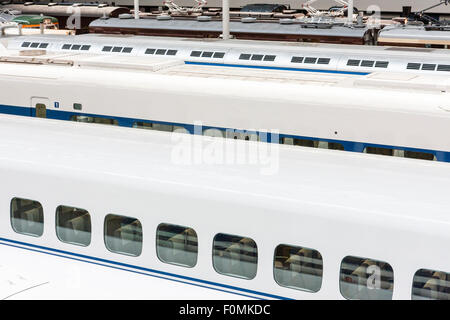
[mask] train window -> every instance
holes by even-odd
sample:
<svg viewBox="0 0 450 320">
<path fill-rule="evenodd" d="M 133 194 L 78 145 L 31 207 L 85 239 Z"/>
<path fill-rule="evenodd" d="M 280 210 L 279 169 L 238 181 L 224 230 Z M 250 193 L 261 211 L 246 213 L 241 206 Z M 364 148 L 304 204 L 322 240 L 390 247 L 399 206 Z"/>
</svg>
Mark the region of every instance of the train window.
<svg viewBox="0 0 450 320">
<path fill-rule="evenodd" d="M 450 71 L 450 65 L 438 65 L 437 70 L 438 71 Z"/>
<path fill-rule="evenodd" d="M 80 50 L 81 46 L 82 45 L 72 45 L 71 50 Z"/>
<path fill-rule="evenodd" d="M 368 60 L 364 60 L 362 61 L 360 66 L 363 67 L 373 67 L 375 63 L 375 61 Z"/>
<path fill-rule="evenodd" d="M 240 55 L 239 59 L 242 60 L 250 60 L 251 54 L 240 54 Z"/>
<path fill-rule="evenodd" d="M 304 57 L 301 57 L 293 56 L 291 60 L 291 63 L 302 63 L 304 59 Z"/>
<path fill-rule="evenodd" d="M 156 55 L 165 55 L 167 50 L 165 49 L 157 49 L 156 51 Z"/>
<path fill-rule="evenodd" d="M 102 50 L 104 52 L 110 52 L 112 50 L 112 46 L 104 46 Z"/>
<path fill-rule="evenodd" d="M 146 49 L 145 54 L 154 54 L 156 50 L 157 49 Z"/>
<path fill-rule="evenodd" d="M 21 46 L 22 47 L 27 48 L 25 47 L 29 47 L 31 43 L 29 42 L 23 42 Z"/>
<path fill-rule="evenodd" d="M 166 55 L 170 55 L 173 56 L 177 54 L 177 50 L 169 49 L 168 51 L 167 49 Z"/>
<path fill-rule="evenodd" d="M 303 139 L 291 138 L 282 138 L 281 140 L 281 144 L 287 144 L 305 147 L 319 148 L 323 149 L 338 150 L 344 150 L 344 146 L 340 143 L 334 142 L 330 142 L 318 140 Z"/>
<path fill-rule="evenodd" d="M 112 214 L 108 214 L 105 218 L 104 229 L 104 237 L 106 248 L 112 252 L 117 253 L 134 256 L 139 256 L 142 251 L 142 225 L 138 219 L 122 216 Z"/>
<path fill-rule="evenodd" d="M 387 68 L 389 64 L 389 62 L 387 61 L 376 61 L 375 67 L 380 68 Z"/>
<path fill-rule="evenodd" d="M 450 273 L 441 272 L 427 269 L 419 269 L 415 274 L 413 279 L 412 296 L 412 300 L 450 300 Z"/>
<path fill-rule="evenodd" d="M 392 299 L 394 279 L 393 278 L 393 269 L 388 263 L 370 259 L 350 256 L 347 256 L 342 260 L 340 274 L 340 292 L 346 299 L 361 300 L 388 300 Z"/>
<path fill-rule="evenodd" d="M 436 64 L 423 64 L 421 70 L 430 71 L 435 71 L 436 67 Z"/>
<path fill-rule="evenodd" d="M 201 51 L 192 51 L 190 56 L 193 57 L 200 57 L 202 53 Z"/>
<path fill-rule="evenodd" d="M 274 267 L 274 279 L 280 286 L 312 292 L 317 292 L 320 290 L 322 282 L 323 264 L 322 256 L 318 251 L 311 249 L 296 246 L 280 245 L 275 248 Z"/>
<path fill-rule="evenodd" d="M 213 265 L 216 272 L 229 276 L 237 277 L 245 279 L 252 279 L 256 276 L 257 270 L 257 260 L 258 256 L 257 251 L 257 245 L 252 239 L 244 237 L 226 234 L 218 234 L 214 237 L 213 244 Z"/>
<path fill-rule="evenodd" d="M 170 132 L 177 132 L 188 133 L 188 132 L 184 127 L 172 125 L 155 123 L 147 122 L 134 122 L 133 124 L 133 128 L 145 129 L 152 130 Z"/>
<path fill-rule="evenodd" d="M 81 48 L 81 50 L 86 51 L 88 51 L 89 50 L 91 46 L 89 45 L 83 45 Z"/>
<path fill-rule="evenodd" d="M 251 56 L 251 60 L 256 61 L 261 61 L 263 59 L 263 55 L 258 54 L 254 54 Z"/>
<path fill-rule="evenodd" d="M 48 43 L 41 43 L 39 46 L 39 48 L 43 48 L 44 49 L 48 47 Z"/>
<path fill-rule="evenodd" d="M 30 48 L 38 48 L 39 44 L 40 43 L 31 43 Z"/>
<path fill-rule="evenodd" d="M 76 110 L 82 110 L 82 104 L 78 103 L 74 103 L 73 105 L 73 109 Z"/>
<path fill-rule="evenodd" d="M 122 51 L 122 53 L 131 53 L 133 48 L 131 47 L 124 47 Z"/>
<path fill-rule="evenodd" d="M 382 155 L 389 156 L 393 156 L 394 154 L 394 149 L 385 148 L 377 147 L 366 147 L 364 150 L 365 153 Z"/>
<path fill-rule="evenodd" d="M 223 58 L 225 54 L 224 52 L 215 52 L 213 56 L 213 58 Z"/>
<path fill-rule="evenodd" d="M 359 66 L 361 61 L 362 60 L 349 59 L 347 63 L 347 66 Z"/>
<path fill-rule="evenodd" d="M 211 57 L 213 56 L 213 52 L 208 52 L 206 51 L 202 53 L 202 57 L 212 58 Z"/>
<path fill-rule="evenodd" d="M 113 125 L 118 125 L 118 121 L 114 119 L 98 117 L 93 117 L 78 115 L 74 115 L 69 119 L 72 121 L 90 123 L 102 124 Z"/>
<path fill-rule="evenodd" d="M 112 50 L 112 52 L 117 53 L 121 52 L 123 49 L 123 47 L 113 47 Z"/>
<path fill-rule="evenodd" d="M 188 267 L 193 267 L 197 264 L 198 246 L 198 240 L 196 232 L 191 228 L 163 223 L 158 226 L 157 231 L 156 239 L 157 257 L 163 262 Z"/>
<path fill-rule="evenodd" d="M 428 160 L 432 161 L 437 159 L 436 158 L 433 154 L 429 153 L 412 151 L 404 151 L 404 157 L 407 158 L 411 158 L 424 160 Z"/>
<path fill-rule="evenodd" d="M 19 198 L 13 198 L 11 202 L 10 212 L 11 214 L 11 224 L 14 231 L 18 233 L 23 234 L 39 237 L 42 236 L 44 227 L 43 222 L 44 222 L 43 211 L 42 205 L 37 201 Z"/>
<path fill-rule="evenodd" d="M 407 69 L 410 70 L 419 70 L 421 66 L 421 64 L 419 63 L 408 63 L 407 65 Z"/>
<path fill-rule="evenodd" d="M 91 239 L 91 219 L 89 214 L 86 210 L 73 207 L 63 206 L 58 206 L 56 210 L 56 232 L 58 239 L 64 242 L 77 245 L 86 246 L 90 245 Z"/>
<path fill-rule="evenodd" d="M 326 65 L 329 64 L 331 59 L 329 58 L 319 58 L 317 62 L 317 64 L 322 64 Z"/>
<path fill-rule="evenodd" d="M 71 48 L 71 44 L 64 44 L 62 47 L 63 50 L 69 50 Z"/>
<path fill-rule="evenodd" d="M 267 61 L 271 62 L 275 60 L 276 56 L 274 55 L 265 55 L 263 59 L 263 61 Z"/>
<path fill-rule="evenodd" d="M 304 63 L 309 64 L 315 64 L 317 60 L 317 58 L 311 57 L 307 57 L 304 59 Z"/>
</svg>

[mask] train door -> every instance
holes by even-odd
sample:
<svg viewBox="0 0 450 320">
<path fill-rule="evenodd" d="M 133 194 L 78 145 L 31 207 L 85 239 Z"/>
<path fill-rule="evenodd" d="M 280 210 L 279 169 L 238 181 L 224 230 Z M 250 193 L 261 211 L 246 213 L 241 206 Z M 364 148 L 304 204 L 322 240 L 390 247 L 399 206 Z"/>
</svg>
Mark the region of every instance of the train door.
<svg viewBox="0 0 450 320">
<path fill-rule="evenodd" d="M 47 109 L 49 105 L 49 100 L 48 98 L 36 97 L 32 97 L 31 99 L 32 117 L 33 115 L 36 117 L 41 118 L 46 118 L 47 116 Z M 34 115 L 33 112 L 33 110 L 34 111 Z"/>
</svg>

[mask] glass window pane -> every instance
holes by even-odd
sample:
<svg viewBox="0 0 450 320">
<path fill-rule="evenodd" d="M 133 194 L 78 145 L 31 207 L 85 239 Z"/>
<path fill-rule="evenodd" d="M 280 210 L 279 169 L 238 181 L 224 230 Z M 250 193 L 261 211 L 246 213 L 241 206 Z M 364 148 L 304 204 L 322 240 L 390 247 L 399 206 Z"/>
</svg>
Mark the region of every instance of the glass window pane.
<svg viewBox="0 0 450 320">
<path fill-rule="evenodd" d="M 257 268 L 257 247 L 255 242 L 249 238 L 239 236 L 224 234 L 217 234 L 214 239 L 213 244 L 213 264 L 216 271 L 221 274 L 247 279 L 252 279 L 256 276 Z"/>
<path fill-rule="evenodd" d="M 412 296 L 412 300 L 450 300 L 450 273 L 441 272 L 427 269 L 420 269 L 415 273 L 413 281 Z"/>
<path fill-rule="evenodd" d="M 11 223 L 13 228 L 15 232 L 28 235 L 40 237 L 43 233 L 43 210 L 42 206 L 39 202 L 31 200 L 18 198 L 13 198 L 11 202 Z"/>
<path fill-rule="evenodd" d="M 65 242 L 78 245 L 87 246 L 90 244 L 91 238 L 91 221 L 89 213 L 86 210 L 72 207 L 64 206 L 59 206 L 56 211 L 56 232 L 59 239 L 63 242 Z"/>
<path fill-rule="evenodd" d="M 167 224 L 163 224 L 158 225 L 157 234 L 157 256 L 162 262 L 190 267 L 194 267 L 197 263 L 198 245 L 197 233 L 191 228 Z"/>
<path fill-rule="evenodd" d="M 340 275 L 340 289 L 341 293 L 345 298 L 350 299 L 375 300 L 388 300 L 392 299 L 393 289 L 393 269 L 388 263 L 365 258 L 348 256 L 342 260 Z"/>
<path fill-rule="evenodd" d="M 118 125 L 118 121 L 115 119 L 106 118 L 98 117 L 93 117 L 77 115 L 73 115 L 70 119 L 72 121 L 90 123 L 102 124 L 111 125 Z"/>
<path fill-rule="evenodd" d="M 139 220 L 133 218 L 111 214 L 108 214 L 105 219 L 104 231 L 106 247 L 112 252 L 135 256 L 139 256 L 142 251 L 142 226 Z"/>
<path fill-rule="evenodd" d="M 319 291 L 322 283 L 323 263 L 321 254 L 315 250 L 296 246 L 280 245 L 275 249 L 274 268 L 274 277 L 276 282 L 281 286 L 302 290 L 313 292 Z"/>
</svg>

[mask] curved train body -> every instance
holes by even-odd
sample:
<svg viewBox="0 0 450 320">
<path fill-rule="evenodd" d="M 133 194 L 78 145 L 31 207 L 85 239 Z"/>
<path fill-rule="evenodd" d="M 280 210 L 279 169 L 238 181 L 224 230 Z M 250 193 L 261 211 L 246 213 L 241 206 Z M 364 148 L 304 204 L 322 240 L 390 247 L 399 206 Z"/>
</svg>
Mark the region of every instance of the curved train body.
<svg viewBox="0 0 450 320">
<path fill-rule="evenodd" d="M 450 69 L 450 57 L 447 49 L 380 47 L 345 45 L 317 44 L 261 41 L 235 40 L 225 41 L 217 39 L 198 39 L 134 36 L 117 36 L 94 34 L 87 35 L 67 36 L 52 35 L 11 37 L 5 40 L 8 49 L 16 50 L 44 49 L 50 52 L 66 53 L 70 54 L 79 53 L 101 54 L 128 57 L 141 57 L 156 56 L 168 58 L 180 59 L 188 63 L 225 66 L 243 66 L 264 69 L 283 69 L 329 73 L 368 74 L 374 72 L 400 72 L 404 73 L 449 75 Z"/>
<path fill-rule="evenodd" d="M 139 128 L 168 131 L 178 130 L 195 134 L 214 135 L 239 139 L 264 141 L 359 152 L 365 152 L 450 162 L 449 125 L 449 80 L 447 76 L 392 73 L 373 73 L 366 75 L 306 72 L 283 70 L 259 70 L 221 66 L 208 66 L 188 64 L 181 60 L 151 57 L 112 56 L 72 53 L 59 53 L 36 56 L 5 55 L 1 56 L 0 83 L 5 93 L 1 96 L 1 113 L 110 124 Z"/>
<path fill-rule="evenodd" d="M 450 228 L 448 186 L 450 182 L 449 164 L 334 152 L 314 149 L 203 137 L 193 141 L 189 135 L 7 116 L 0 117 L 0 175 L 5 182 L 0 187 L 0 248 L 2 256 L 2 278 L 11 282 L 11 288 L 3 287 L 2 298 L 176 298 L 337 299 L 450 299 L 450 257 L 446 254 Z M 223 156 L 250 157 L 263 149 L 268 161 L 210 163 L 199 161 L 190 162 L 191 156 L 180 157 L 181 153 L 209 155 L 212 147 L 227 149 Z"/>
</svg>

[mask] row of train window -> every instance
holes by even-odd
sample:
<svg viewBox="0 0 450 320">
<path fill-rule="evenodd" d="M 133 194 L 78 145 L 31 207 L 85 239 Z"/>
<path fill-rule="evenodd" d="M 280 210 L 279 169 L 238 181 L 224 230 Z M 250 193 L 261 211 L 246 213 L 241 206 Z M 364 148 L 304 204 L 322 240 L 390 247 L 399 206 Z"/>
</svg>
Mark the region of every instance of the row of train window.
<svg viewBox="0 0 450 320">
<path fill-rule="evenodd" d="M 173 49 L 163 49 L 147 48 L 145 52 L 145 54 L 150 55 L 167 55 L 172 56 L 176 55 L 178 51 Z"/>
<path fill-rule="evenodd" d="M 389 62 L 387 61 L 379 61 L 367 60 L 363 60 L 349 59 L 347 62 L 347 66 L 366 67 L 385 68 L 387 68 L 389 64 Z"/>
<path fill-rule="evenodd" d="M 102 49 L 103 52 L 123 53 L 131 53 L 133 49 L 132 47 L 127 47 L 109 46 L 104 46 Z"/>
<path fill-rule="evenodd" d="M 435 64 L 429 64 L 423 63 L 425 64 L 419 63 L 408 63 L 407 65 L 407 69 L 410 70 L 414 70 L 433 71 L 445 71 L 450 72 L 450 65 L 446 65 L 440 64 L 439 65 Z"/>
<path fill-rule="evenodd" d="M 394 282 L 394 272 L 389 263 L 368 258 L 346 256 L 342 261 L 340 267 L 340 292 L 346 299 L 392 300 Z M 274 250 L 273 269 L 274 279 L 279 286 L 314 293 L 320 291 L 322 286 L 323 260 L 319 251 L 298 245 L 279 244 Z M 213 268 L 218 274 L 250 280 L 256 277 L 258 262 L 258 248 L 256 242 L 249 237 L 219 233 L 213 238 L 212 251 Z M 158 259 L 164 263 L 191 268 L 197 265 L 199 239 L 196 232 L 192 227 L 161 223 L 156 228 L 156 252 Z M 143 230 L 141 222 L 136 218 L 113 214 L 107 214 L 104 220 L 104 244 L 110 252 L 132 256 L 141 256 L 143 245 Z M 56 234 L 59 240 L 65 243 L 86 247 L 90 245 L 92 228 L 90 213 L 84 209 L 61 205 L 56 208 Z M 17 233 L 38 237 L 43 236 L 44 226 L 43 206 L 37 201 L 13 197 L 10 208 L 12 229 Z M 420 269 L 414 274 L 411 299 L 431 299 L 450 300 L 450 273 L 426 269 Z"/>
<path fill-rule="evenodd" d="M 431 153 L 416 151 L 404 150 L 392 148 L 366 146 L 363 151 L 364 153 L 388 156 L 426 160 L 435 161 L 437 160 L 435 155 Z M 221 130 L 213 128 L 203 129 L 203 135 L 207 136 L 218 137 L 240 140 L 255 141 L 267 141 L 257 133 L 253 132 L 230 130 Z M 345 150 L 344 145 L 338 142 L 331 142 L 323 140 L 302 139 L 292 138 L 281 138 L 279 143 L 283 144 L 315 148 L 335 150 Z M 184 127 L 180 126 L 147 122 L 134 122 L 132 126 L 134 128 L 146 129 L 150 130 L 170 132 L 189 133 Z M 117 120 L 109 118 L 74 115 L 71 117 L 71 121 L 102 124 L 119 125 Z"/>
<path fill-rule="evenodd" d="M 23 42 L 21 46 L 23 48 L 37 48 L 46 49 L 48 47 L 49 43 L 30 42 Z"/>
<path fill-rule="evenodd" d="M 190 55 L 192 57 L 212 58 L 220 59 L 224 57 L 225 56 L 225 52 L 221 52 L 203 51 L 192 51 Z"/>
</svg>

